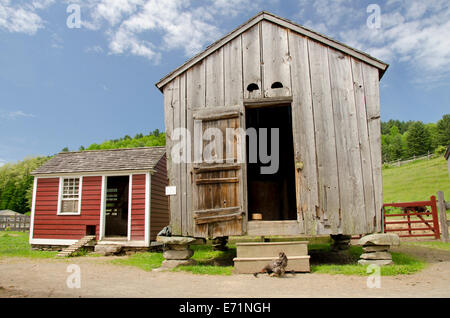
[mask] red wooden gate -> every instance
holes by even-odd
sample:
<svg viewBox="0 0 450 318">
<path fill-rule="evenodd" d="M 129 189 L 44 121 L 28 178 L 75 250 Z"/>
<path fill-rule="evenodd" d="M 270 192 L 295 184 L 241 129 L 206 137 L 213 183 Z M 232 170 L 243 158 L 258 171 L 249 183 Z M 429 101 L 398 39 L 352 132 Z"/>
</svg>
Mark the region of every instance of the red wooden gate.
<svg viewBox="0 0 450 318">
<path fill-rule="evenodd" d="M 400 237 L 435 237 L 436 239 L 440 239 L 439 223 L 437 210 L 436 197 L 432 196 L 429 201 L 424 201 L 400 203 L 384 204 L 383 207 L 383 214 L 384 232 L 401 232 Z M 389 208 L 394 208 L 401 209 L 402 213 L 389 213 Z M 397 218 L 392 221 L 387 221 L 388 218 Z M 391 227 L 391 225 L 400 225 L 403 227 Z M 399 220 L 398 217 L 406 218 L 406 220 Z M 412 233 L 419 231 L 422 233 Z M 402 234 L 406 232 L 408 234 Z"/>
</svg>

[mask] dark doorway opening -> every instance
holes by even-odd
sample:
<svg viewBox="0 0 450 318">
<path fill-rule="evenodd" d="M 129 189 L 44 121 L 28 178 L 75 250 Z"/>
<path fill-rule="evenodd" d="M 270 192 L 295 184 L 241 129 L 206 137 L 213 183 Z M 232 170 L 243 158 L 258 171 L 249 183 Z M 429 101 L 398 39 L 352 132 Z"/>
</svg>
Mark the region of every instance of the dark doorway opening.
<svg viewBox="0 0 450 318">
<path fill-rule="evenodd" d="M 121 176 L 119 177 L 107 177 L 106 207 L 105 216 L 106 214 L 105 231 L 105 237 L 127 237 L 128 231 L 128 208 L 129 176 Z"/>
<path fill-rule="evenodd" d="M 252 220 L 252 214 L 262 214 L 262 221 L 268 221 L 297 220 L 296 201 L 295 169 L 291 106 L 282 106 L 255 108 L 246 109 L 246 129 L 255 128 L 258 139 L 257 145 L 258 153 L 258 158 L 256 163 L 251 163 L 249 159 L 250 137 L 247 137 L 247 176 L 249 220 Z M 261 174 L 261 167 L 272 165 L 261 163 L 260 150 L 260 139 L 261 135 L 260 128 L 267 128 L 267 153 L 273 157 L 271 146 L 271 128 L 279 128 L 279 166 L 277 171 L 272 174 Z M 255 149 L 255 145 L 251 148 Z"/>
</svg>

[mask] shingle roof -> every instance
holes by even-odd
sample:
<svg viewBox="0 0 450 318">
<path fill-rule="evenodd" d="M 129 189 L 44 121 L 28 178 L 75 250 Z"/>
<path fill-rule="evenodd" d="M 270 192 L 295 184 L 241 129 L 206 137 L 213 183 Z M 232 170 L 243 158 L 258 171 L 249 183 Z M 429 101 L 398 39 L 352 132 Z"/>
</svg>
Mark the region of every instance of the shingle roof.
<svg viewBox="0 0 450 318">
<path fill-rule="evenodd" d="M 23 214 L 10 210 L 0 210 L 0 216 L 19 216 Z"/>
<path fill-rule="evenodd" d="M 58 154 L 42 166 L 32 172 L 33 175 L 46 174 L 71 173 L 88 172 L 124 171 L 139 170 L 152 170 L 166 152 L 165 147 L 149 147 L 145 148 L 122 149 L 108 150 L 85 151 L 79 152 L 63 152 Z"/>
</svg>

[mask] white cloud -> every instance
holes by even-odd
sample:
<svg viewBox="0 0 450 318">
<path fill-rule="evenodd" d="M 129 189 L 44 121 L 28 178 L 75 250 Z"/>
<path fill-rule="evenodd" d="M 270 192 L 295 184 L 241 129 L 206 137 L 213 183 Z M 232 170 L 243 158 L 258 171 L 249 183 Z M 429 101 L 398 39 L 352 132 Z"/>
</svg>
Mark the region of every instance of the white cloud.
<svg viewBox="0 0 450 318">
<path fill-rule="evenodd" d="M 105 33 L 108 37 L 110 54 L 129 54 L 144 57 L 155 62 L 159 61 L 164 50 L 182 49 L 187 56 L 192 56 L 202 50 L 205 45 L 214 41 L 223 34 L 218 25 L 219 18 L 226 16 L 234 16 L 247 10 L 253 10 L 261 0 L 224 0 L 198 1 L 174 0 L 101 0 L 99 1 L 79 1 L 79 3 L 90 8 L 90 19 L 82 22 L 84 26 L 92 30 L 99 30 L 106 28 Z M 149 39 L 151 35 L 157 35 L 158 43 Z"/>
<path fill-rule="evenodd" d="M 27 118 L 32 118 L 36 117 L 35 115 L 30 113 L 26 113 L 21 110 L 13 111 L 1 111 L 0 109 L 0 118 L 6 119 L 10 119 Z"/>
<path fill-rule="evenodd" d="M 84 51 L 86 53 L 102 53 L 104 52 L 103 48 L 99 45 L 93 45 L 95 46 L 86 47 Z"/>
<path fill-rule="evenodd" d="M 450 66 L 450 19 L 450 8 L 447 0 L 389 0 L 380 5 L 381 11 L 381 29 L 370 29 L 366 23 L 369 16 L 364 5 L 351 3 L 347 0 L 316 0 L 308 12 L 304 6 L 301 11 L 300 18 L 308 15 L 309 20 L 306 25 L 335 38 L 347 44 L 370 54 L 389 63 L 408 63 L 409 67 L 422 75 L 427 73 L 426 80 L 441 80 L 443 74 L 449 74 Z M 300 4 L 307 5 L 306 1 L 300 0 Z"/>
<path fill-rule="evenodd" d="M 24 2 L 19 2 L 15 1 L 14 4 L 9 0 L 0 0 L 0 28 L 9 32 L 16 33 L 23 33 L 31 35 L 35 34 L 40 29 L 44 28 L 45 21 L 36 13 L 36 10 L 42 10 L 54 3 L 54 0 L 35 0 L 30 3 Z"/>
</svg>

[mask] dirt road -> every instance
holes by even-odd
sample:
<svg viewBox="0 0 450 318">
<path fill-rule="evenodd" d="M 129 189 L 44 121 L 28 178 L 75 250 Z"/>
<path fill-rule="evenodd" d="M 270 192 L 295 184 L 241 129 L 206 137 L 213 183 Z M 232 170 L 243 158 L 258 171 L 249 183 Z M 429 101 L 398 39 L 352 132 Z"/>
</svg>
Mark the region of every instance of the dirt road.
<svg viewBox="0 0 450 318">
<path fill-rule="evenodd" d="M 213 276 L 196 275 L 185 273 L 161 272 L 146 272 L 137 268 L 109 264 L 110 258 L 89 257 L 60 260 L 55 259 L 39 260 L 12 258 L 0 258 L 0 297 L 161 297 L 168 298 L 191 297 L 195 298 L 226 297 L 270 297 L 382 297 L 450 297 L 450 252 L 402 245 L 398 250 L 427 260 L 430 264 L 427 268 L 416 274 L 381 278 L 381 288 L 367 288 L 367 277 L 317 274 L 299 274 L 280 279 L 263 276 L 256 278 L 251 275 Z M 70 264 L 77 264 L 81 271 L 81 288 L 68 288 L 67 281 L 71 273 L 66 270 Z"/>
</svg>

